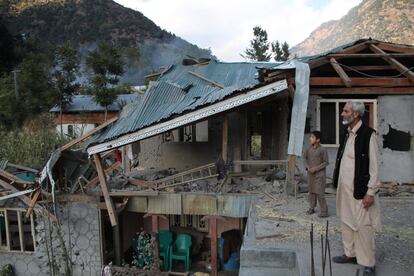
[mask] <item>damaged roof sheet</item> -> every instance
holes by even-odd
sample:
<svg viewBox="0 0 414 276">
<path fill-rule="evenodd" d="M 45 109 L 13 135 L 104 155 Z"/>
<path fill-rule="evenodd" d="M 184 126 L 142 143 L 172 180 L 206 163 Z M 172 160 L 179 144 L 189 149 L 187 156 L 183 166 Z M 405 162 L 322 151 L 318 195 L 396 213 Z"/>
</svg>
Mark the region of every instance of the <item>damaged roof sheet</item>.
<svg viewBox="0 0 414 276">
<path fill-rule="evenodd" d="M 92 95 L 74 95 L 70 104 L 65 108 L 64 112 L 67 113 L 92 112 L 105 112 L 105 108 L 95 102 Z M 121 94 L 123 95 L 118 95 L 116 99 L 113 104 L 109 105 L 107 111 L 110 112 L 117 112 L 121 110 L 123 106 L 130 103 L 140 99 L 141 95 L 135 94 Z M 60 106 L 55 106 L 49 111 L 52 113 L 60 113 Z"/>
<path fill-rule="evenodd" d="M 172 66 L 160 76 L 159 81 L 151 83 L 141 100 L 130 104 L 124 108 L 119 118 L 114 124 L 97 135 L 91 140 L 90 145 L 101 143 L 115 139 L 122 135 L 128 134 L 153 124 L 167 119 L 174 115 L 178 115 L 191 110 L 217 102 L 236 92 L 251 89 L 260 85 L 257 79 L 257 67 L 268 68 L 274 67 L 277 63 L 250 63 L 246 62 L 232 63 L 226 63 L 213 60 L 207 64 L 188 66 L 177 64 Z M 212 83 L 194 75 L 188 72 L 195 73 L 207 79 L 224 86 L 223 89 Z"/>
</svg>

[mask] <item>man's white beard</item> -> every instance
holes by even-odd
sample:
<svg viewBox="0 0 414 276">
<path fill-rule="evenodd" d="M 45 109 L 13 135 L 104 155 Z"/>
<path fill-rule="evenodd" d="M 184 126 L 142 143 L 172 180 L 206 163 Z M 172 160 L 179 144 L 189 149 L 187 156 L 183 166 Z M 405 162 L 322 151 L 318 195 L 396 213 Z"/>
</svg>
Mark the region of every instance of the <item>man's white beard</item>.
<svg viewBox="0 0 414 276">
<path fill-rule="evenodd" d="M 344 125 L 348 125 L 352 122 L 352 118 L 346 119 L 347 118 L 343 118 L 342 123 Z"/>
</svg>

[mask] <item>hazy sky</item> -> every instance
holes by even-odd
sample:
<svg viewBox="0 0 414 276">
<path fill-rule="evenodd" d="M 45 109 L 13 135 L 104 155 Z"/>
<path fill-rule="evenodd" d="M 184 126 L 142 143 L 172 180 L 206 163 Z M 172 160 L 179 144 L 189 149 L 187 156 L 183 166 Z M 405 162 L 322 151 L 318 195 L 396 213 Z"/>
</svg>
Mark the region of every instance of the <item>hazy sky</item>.
<svg viewBox="0 0 414 276">
<path fill-rule="evenodd" d="M 324 22 L 342 17 L 354 6 L 358 5 L 363 0 L 226 0 L 114 0 L 122 5 L 139 11 L 162 28 L 167 30 L 202 48 L 210 48 L 219 59 L 225 61 L 238 61 L 243 60 L 240 55 L 248 45 L 253 36 L 252 29 L 256 24 L 267 30 L 269 40 L 287 41 L 290 46 L 294 46 L 302 41 L 317 27 Z"/>
</svg>

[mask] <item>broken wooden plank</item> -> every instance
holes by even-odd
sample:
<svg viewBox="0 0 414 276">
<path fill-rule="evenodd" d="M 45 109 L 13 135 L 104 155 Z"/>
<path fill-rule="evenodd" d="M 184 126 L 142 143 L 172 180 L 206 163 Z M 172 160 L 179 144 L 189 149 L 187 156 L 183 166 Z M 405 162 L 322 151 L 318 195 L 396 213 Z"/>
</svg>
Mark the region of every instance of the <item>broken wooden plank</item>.
<svg viewBox="0 0 414 276">
<path fill-rule="evenodd" d="M 31 215 L 35 205 L 41 193 L 41 189 L 39 187 L 35 192 L 32 198 L 28 209 L 25 216 L 27 218 L 29 218 Z"/>
<path fill-rule="evenodd" d="M 15 193 L 20 191 L 17 189 L 12 185 L 2 180 L 0 180 L 0 186 L 4 187 L 3 188 L 11 190 L 14 194 Z M 57 220 L 55 216 L 48 211 L 48 210 L 41 206 L 34 206 L 34 209 L 38 211 L 42 211 L 42 210 L 46 211 L 49 216 L 53 222 L 56 222 Z M 31 200 L 30 198 L 25 195 L 22 195 L 18 197 L 28 206 L 30 206 Z"/>
<path fill-rule="evenodd" d="M 136 186 L 149 189 L 157 187 L 156 186 L 156 184 L 151 182 L 139 179 L 131 178 L 129 178 L 128 181 L 130 184 Z"/>
<path fill-rule="evenodd" d="M 112 200 L 109 194 L 109 190 L 107 184 L 105 173 L 102 167 L 102 163 L 99 154 L 94 154 L 94 159 L 99 179 L 102 191 L 108 211 L 112 227 L 113 226 L 117 226 L 118 222 L 115 208 Z"/>
<path fill-rule="evenodd" d="M 6 189 L 8 189 L 12 192 L 15 193 L 22 192 L 16 188 L 12 185 L 0 179 L 0 186 L 1 186 Z M 30 205 L 31 200 L 26 195 L 22 195 L 18 197 L 27 205 Z"/>
<path fill-rule="evenodd" d="M 7 165 L 9 167 L 15 168 L 20 170 L 36 173 L 40 172 L 39 171 L 35 169 L 20 165 L 15 164 L 8 162 Z"/>
<path fill-rule="evenodd" d="M 26 181 L 21 179 L 10 173 L 4 170 L 1 170 L 0 168 L 0 175 L 4 180 L 4 178 L 10 181 L 10 182 L 14 182 L 19 184 L 28 185 L 33 185 L 33 183 L 31 182 Z"/>
<path fill-rule="evenodd" d="M 188 73 L 201 79 L 213 85 L 222 89 L 225 87 L 225 86 L 219 83 L 209 79 L 201 75 L 191 71 L 188 71 Z"/>
<path fill-rule="evenodd" d="M 333 68 L 342 80 L 344 84 L 346 87 L 350 87 L 352 86 L 352 82 L 348 75 L 346 73 L 340 65 L 333 56 L 332 58 L 331 56 L 330 61 L 330 62 Z"/>
<path fill-rule="evenodd" d="M 116 162 L 114 163 L 104 170 L 106 176 L 107 175 L 112 174 L 113 171 L 117 169 L 121 166 L 121 164 L 120 162 Z M 89 189 L 94 187 L 98 184 L 100 180 L 99 181 L 99 176 L 97 176 L 90 180 L 89 183 L 84 186 L 84 189 Z"/>
<path fill-rule="evenodd" d="M 119 117 L 114 117 L 102 124 L 93 129 L 80 137 L 71 141 L 65 145 L 61 147 L 61 151 L 62 151 L 66 150 L 80 142 L 81 142 L 88 138 L 92 135 L 106 127 L 117 120 L 118 118 Z"/>
<path fill-rule="evenodd" d="M 401 63 L 391 56 L 391 54 L 384 52 L 384 51 L 373 44 L 369 45 L 370 49 L 376 53 L 384 55 L 385 56 L 381 57 L 402 74 L 406 76 L 410 81 L 414 83 L 414 73 Z M 412 54 L 411 57 L 414 57 L 414 54 Z"/>
<path fill-rule="evenodd" d="M 0 201 L 12 198 L 17 197 L 28 194 L 28 193 L 32 193 L 34 190 L 35 189 L 30 189 L 28 190 L 20 191 L 4 196 L 0 197 Z"/>
</svg>

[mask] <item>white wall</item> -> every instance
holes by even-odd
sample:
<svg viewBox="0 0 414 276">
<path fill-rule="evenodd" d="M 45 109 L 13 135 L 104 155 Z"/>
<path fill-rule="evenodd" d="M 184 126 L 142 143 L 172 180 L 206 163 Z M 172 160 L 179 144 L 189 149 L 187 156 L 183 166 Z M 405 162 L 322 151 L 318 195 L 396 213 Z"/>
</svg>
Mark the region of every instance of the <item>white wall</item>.
<svg viewBox="0 0 414 276">
<path fill-rule="evenodd" d="M 74 137 L 71 138 L 76 138 L 81 136 L 87 132 L 95 128 L 95 125 L 93 124 L 63 124 L 62 126 L 63 134 L 67 137 L 69 137 L 69 126 L 72 126 L 73 128 Z M 60 124 L 56 125 L 56 130 L 60 135 L 61 127 Z"/>
</svg>

